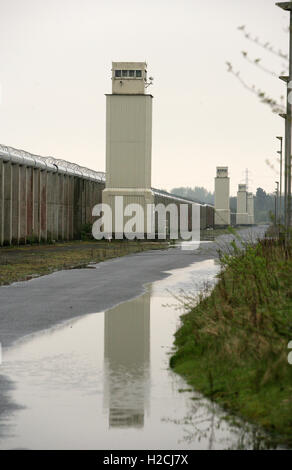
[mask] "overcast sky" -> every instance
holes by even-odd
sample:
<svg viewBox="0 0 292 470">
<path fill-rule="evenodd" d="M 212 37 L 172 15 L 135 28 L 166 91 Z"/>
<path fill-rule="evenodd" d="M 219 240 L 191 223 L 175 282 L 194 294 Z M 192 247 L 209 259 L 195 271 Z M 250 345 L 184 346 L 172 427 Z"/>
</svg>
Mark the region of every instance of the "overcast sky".
<svg viewBox="0 0 292 470">
<path fill-rule="evenodd" d="M 231 178 L 231 192 L 235 194 L 238 183 L 243 182 L 246 167 L 250 170 L 253 191 L 259 186 L 269 191 L 273 191 L 278 175 L 264 162 L 268 159 L 275 164 L 278 144 L 274 136 L 284 134 L 284 121 L 241 86 L 234 76 L 227 73 L 225 62 L 230 61 L 248 83 L 261 87 L 277 99 L 285 92 L 284 83 L 271 75 L 263 72 L 243 59 L 241 51 L 248 51 L 252 58 L 262 57 L 262 65 L 280 75 L 285 62 L 246 40 L 236 27 L 242 25 L 264 41 L 268 41 L 287 52 L 288 40 L 287 26 L 288 14 L 276 7 L 274 0 L 70 0 L 0 0 L 0 81 L 2 92 L 0 108 L 0 143 L 23 149 L 42 155 L 53 155 L 103 172 L 105 168 L 105 94 L 111 92 L 111 61 L 147 61 L 149 74 L 155 78 L 153 86 L 149 89 L 154 96 L 153 111 L 152 183 L 155 187 L 169 189 L 179 186 L 203 186 L 213 191 L 216 166 L 228 165 Z"/>
</svg>

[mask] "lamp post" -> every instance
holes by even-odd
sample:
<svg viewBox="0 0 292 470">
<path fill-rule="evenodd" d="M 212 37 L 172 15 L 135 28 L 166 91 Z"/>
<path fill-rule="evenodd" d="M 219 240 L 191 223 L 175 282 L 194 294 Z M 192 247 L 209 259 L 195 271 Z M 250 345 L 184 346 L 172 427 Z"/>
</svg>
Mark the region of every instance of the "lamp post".
<svg viewBox="0 0 292 470">
<path fill-rule="evenodd" d="M 280 182 L 276 181 L 276 185 L 277 185 L 275 193 L 276 194 L 275 199 L 275 225 L 277 226 L 279 223 L 279 190 L 279 183 Z"/>
<path fill-rule="evenodd" d="M 291 208 L 291 132 L 292 100 L 290 96 L 292 83 L 291 81 L 292 75 L 292 1 L 288 2 L 281 2 L 276 4 L 277 6 L 286 11 L 289 11 L 290 20 L 289 25 L 289 76 L 285 77 L 287 82 L 287 94 L 286 115 L 285 138 L 285 183 L 287 186 L 287 191 L 286 196 L 287 202 L 285 208 L 285 243 L 287 247 L 290 236 Z"/>
<path fill-rule="evenodd" d="M 289 139 L 289 123 L 287 118 L 287 114 L 282 113 L 278 115 L 284 119 L 285 119 L 285 148 L 284 169 L 284 215 L 285 239 L 285 244 L 287 244 L 287 206 L 288 208 L 287 199 L 287 168 L 288 152 L 287 150 L 289 146 L 287 142 L 287 139 Z M 280 79 L 286 82 L 287 84 L 287 96 L 288 94 L 288 77 L 281 76 Z"/>
<path fill-rule="evenodd" d="M 279 223 L 282 223 L 282 165 L 283 147 L 283 137 L 279 136 L 276 138 L 280 140 L 280 150 L 277 152 L 280 156 L 280 185 L 279 202 Z"/>
</svg>

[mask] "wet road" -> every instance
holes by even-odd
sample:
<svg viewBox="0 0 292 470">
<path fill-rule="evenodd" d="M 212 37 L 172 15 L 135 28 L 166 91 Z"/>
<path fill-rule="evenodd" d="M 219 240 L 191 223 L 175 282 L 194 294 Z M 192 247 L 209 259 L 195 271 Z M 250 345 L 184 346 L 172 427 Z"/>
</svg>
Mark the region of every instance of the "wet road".
<svg viewBox="0 0 292 470">
<path fill-rule="evenodd" d="M 83 314 L 103 311 L 111 307 L 143 293 L 145 284 L 154 281 L 165 278 L 169 270 L 186 267 L 194 262 L 216 258 L 218 247 L 224 248 L 233 237 L 229 235 L 222 235 L 214 243 L 202 243 L 198 249 L 193 251 L 184 251 L 179 248 L 172 248 L 166 251 L 153 251 L 135 254 L 111 260 L 95 265 L 97 269 L 77 269 L 62 271 L 31 280 L 0 287 L 0 341 L 3 347 L 9 346 L 14 341 L 23 336 L 52 326 L 58 323 Z M 262 236 L 267 227 L 254 227 L 256 228 L 242 230 L 241 234 L 247 238 Z"/>
</svg>

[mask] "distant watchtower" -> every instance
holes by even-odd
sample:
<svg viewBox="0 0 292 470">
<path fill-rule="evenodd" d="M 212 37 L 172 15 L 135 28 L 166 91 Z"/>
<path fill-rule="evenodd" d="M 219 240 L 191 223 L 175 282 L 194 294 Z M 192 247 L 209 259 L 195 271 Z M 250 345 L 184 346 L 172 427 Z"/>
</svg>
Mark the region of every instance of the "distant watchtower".
<svg viewBox="0 0 292 470">
<path fill-rule="evenodd" d="M 247 188 L 246 184 L 239 184 L 238 186 L 237 199 L 237 203 L 236 224 L 239 225 L 247 225 L 249 224 L 248 215 L 248 197 Z"/>
<path fill-rule="evenodd" d="M 230 180 L 228 174 L 228 167 L 217 167 L 217 171 L 215 181 L 215 226 L 225 226 L 230 225 L 230 206 L 229 202 L 230 190 Z"/>
<path fill-rule="evenodd" d="M 103 193 L 103 202 L 113 206 L 114 196 L 124 196 L 124 204 L 134 203 L 139 204 L 146 209 L 146 204 L 154 202 L 153 194 L 151 190 L 151 161 L 152 139 L 152 95 L 145 93 L 147 85 L 147 64 L 143 62 L 112 62 L 112 94 L 106 95 L 106 188 Z M 121 229 L 115 227 L 113 222 L 113 231 L 116 236 L 121 236 Z M 141 223 L 141 232 L 145 233 L 146 217 Z"/>
<path fill-rule="evenodd" d="M 247 196 L 247 204 L 248 220 L 248 224 L 250 225 L 254 225 L 254 197 L 252 193 L 248 191 Z"/>
</svg>

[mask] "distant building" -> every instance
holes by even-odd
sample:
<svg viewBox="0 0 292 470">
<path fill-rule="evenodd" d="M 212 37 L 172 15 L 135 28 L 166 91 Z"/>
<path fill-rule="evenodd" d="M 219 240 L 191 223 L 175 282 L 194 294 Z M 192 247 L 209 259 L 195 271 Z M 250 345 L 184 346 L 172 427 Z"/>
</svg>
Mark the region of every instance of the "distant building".
<svg viewBox="0 0 292 470">
<path fill-rule="evenodd" d="M 226 226 L 230 225 L 230 208 L 229 204 L 230 192 L 230 179 L 228 176 L 228 167 L 217 167 L 217 172 L 215 180 L 215 226 Z"/>
</svg>

